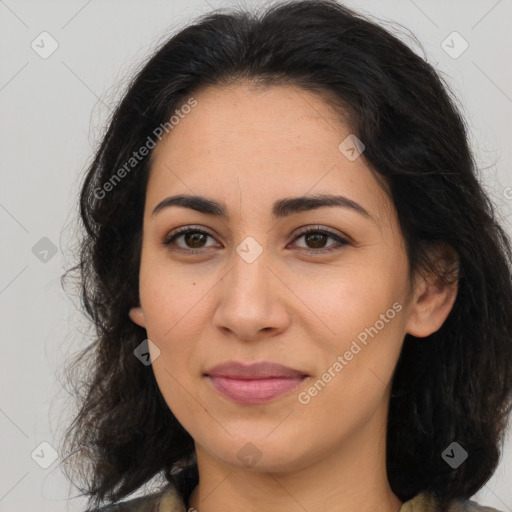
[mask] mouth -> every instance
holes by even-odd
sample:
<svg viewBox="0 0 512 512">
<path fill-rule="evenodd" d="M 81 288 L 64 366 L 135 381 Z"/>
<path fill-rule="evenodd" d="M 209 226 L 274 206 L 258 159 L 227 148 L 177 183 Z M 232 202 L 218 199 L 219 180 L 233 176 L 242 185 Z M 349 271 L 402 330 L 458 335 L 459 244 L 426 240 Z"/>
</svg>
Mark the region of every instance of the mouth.
<svg viewBox="0 0 512 512">
<path fill-rule="evenodd" d="M 211 384 L 215 390 L 225 397 L 235 402 L 245 404 L 259 404 L 271 401 L 296 389 L 309 376 L 301 371 L 271 362 L 263 362 L 246 365 L 235 362 L 229 362 L 214 367 L 203 374 Z"/>
</svg>

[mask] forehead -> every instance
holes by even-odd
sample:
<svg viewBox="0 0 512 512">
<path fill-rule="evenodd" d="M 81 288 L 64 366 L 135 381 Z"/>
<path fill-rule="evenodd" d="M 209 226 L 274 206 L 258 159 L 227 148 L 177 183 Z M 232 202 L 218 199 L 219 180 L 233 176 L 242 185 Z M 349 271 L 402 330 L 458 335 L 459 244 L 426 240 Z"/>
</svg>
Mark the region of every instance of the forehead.
<svg viewBox="0 0 512 512">
<path fill-rule="evenodd" d="M 181 116 L 178 125 L 173 128 L 166 140 L 175 151 L 184 139 L 196 143 L 196 149 L 213 150 L 212 146 L 233 146 L 229 156 L 236 157 L 238 146 L 245 152 L 251 149 L 258 151 L 263 145 L 267 148 L 281 144 L 281 153 L 322 146 L 332 149 L 332 138 L 325 139 L 325 131 L 331 131 L 333 140 L 338 140 L 340 129 L 347 131 L 348 127 L 344 126 L 338 113 L 320 96 L 297 87 L 287 86 L 256 86 L 252 84 L 241 84 L 237 85 L 208 87 L 193 95 L 197 104 L 188 114 Z M 241 147 L 238 142 L 249 137 Z M 164 140 L 160 147 L 167 145 Z"/>
<path fill-rule="evenodd" d="M 250 83 L 219 87 L 209 87 L 192 96 L 197 104 L 184 114 L 154 150 L 148 190 L 148 204 L 154 203 L 168 192 L 224 195 L 234 188 L 257 201 L 264 195 L 270 200 L 286 196 L 304 195 L 309 191 L 316 193 L 343 193 L 364 200 L 370 210 L 379 211 L 389 209 L 385 195 L 364 159 L 349 160 L 339 149 L 340 144 L 352 134 L 350 128 L 325 97 L 294 86 L 255 86 Z"/>
</svg>

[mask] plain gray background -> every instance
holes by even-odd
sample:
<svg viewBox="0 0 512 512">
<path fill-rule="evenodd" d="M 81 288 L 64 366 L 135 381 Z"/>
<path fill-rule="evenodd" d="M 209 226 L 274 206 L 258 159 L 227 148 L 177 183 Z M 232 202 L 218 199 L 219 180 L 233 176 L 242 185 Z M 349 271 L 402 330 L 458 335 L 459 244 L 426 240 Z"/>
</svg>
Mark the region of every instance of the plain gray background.
<svg viewBox="0 0 512 512">
<path fill-rule="evenodd" d="M 70 265 L 79 182 L 102 133 L 106 119 L 135 68 L 165 39 L 198 15 L 215 8 L 260 3 L 205 0 L 132 1 L 122 0 L 38 1 L 0 0 L 0 51 L 1 165 L 0 217 L 2 240 L 0 275 L 0 303 L 2 338 L 0 409 L 1 449 L 0 485 L 0 512 L 53 511 L 82 511 L 85 500 L 71 499 L 76 494 L 61 474 L 59 464 L 67 454 L 57 453 L 63 427 L 71 419 L 73 405 L 63 387 L 63 361 L 87 343 L 87 326 L 70 298 L 61 290 L 60 275 Z M 459 98 L 470 129 L 482 179 L 510 234 L 512 214 L 511 134 L 512 130 L 512 69 L 510 65 L 512 35 L 512 0 L 447 1 L 407 0 L 381 1 L 353 0 L 345 5 L 405 26 L 415 34 L 425 49 L 428 61 L 441 71 Z M 480 503 L 512 512 L 512 458 L 512 434 L 508 438 L 501 464 L 493 477 L 475 497 Z M 49 56 L 53 44 L 59 47 Z"/>
</svg>

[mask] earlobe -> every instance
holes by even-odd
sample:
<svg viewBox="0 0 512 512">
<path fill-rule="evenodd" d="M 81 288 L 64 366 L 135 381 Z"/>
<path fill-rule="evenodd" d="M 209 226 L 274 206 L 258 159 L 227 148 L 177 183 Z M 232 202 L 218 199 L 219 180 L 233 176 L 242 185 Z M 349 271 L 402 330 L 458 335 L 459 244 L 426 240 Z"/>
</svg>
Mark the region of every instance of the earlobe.
<svg viewBox="0 0 512 512">
<path fill-rule="evenodd" d="M 456 300 L 458 289 L 457 281 L 447 284 L 441 284 L 435 281 L 428 281 L 423 279 L 418 288 L 411 306 L 410 315 L 406 327 L 406 332 L 416 337 L 426 337 L 434 333 L 440 329 L 446 320 L 450 313 Z"/>
<path fill-rule="evenodd" d="M 142 308 L 139 306 L 130 309 L 129 314 L 130 319 L 137 325 L 141 327 L 146 328 L 146 324 L 144 314 Z"/>
</svg>

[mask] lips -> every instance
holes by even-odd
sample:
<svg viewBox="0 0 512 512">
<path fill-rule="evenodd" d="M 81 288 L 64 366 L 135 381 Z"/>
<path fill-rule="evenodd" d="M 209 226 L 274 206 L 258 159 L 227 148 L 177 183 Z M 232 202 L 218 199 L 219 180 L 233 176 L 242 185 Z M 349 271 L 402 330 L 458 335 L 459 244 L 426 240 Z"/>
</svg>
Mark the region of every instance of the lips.
<svg viewBox="0 0 512 512">
<path fill-rule="evenodd" d="M 204 374 L 216 391 L 235 402 L 247 404 L 258 404 L 273 400 L 297 388 L 308 376 L 304 372 L 272 362 L 262 362 L 246 365 L 235 362 L 229 362 L 213 367 Z"/>
<path fill-rule="evenodd" d="M 293 378 L 305 376 L 305 373 L 273 362 L 264 362 L 254 363 L 247 365 L 235 362 L 230 362 L 218 365 L 207 371 L 205 375 L 214 376 L 219 376 L 237 379 L 244 379 L 248 380 L 253 379 L 278 378 Z"/>
</svg>

